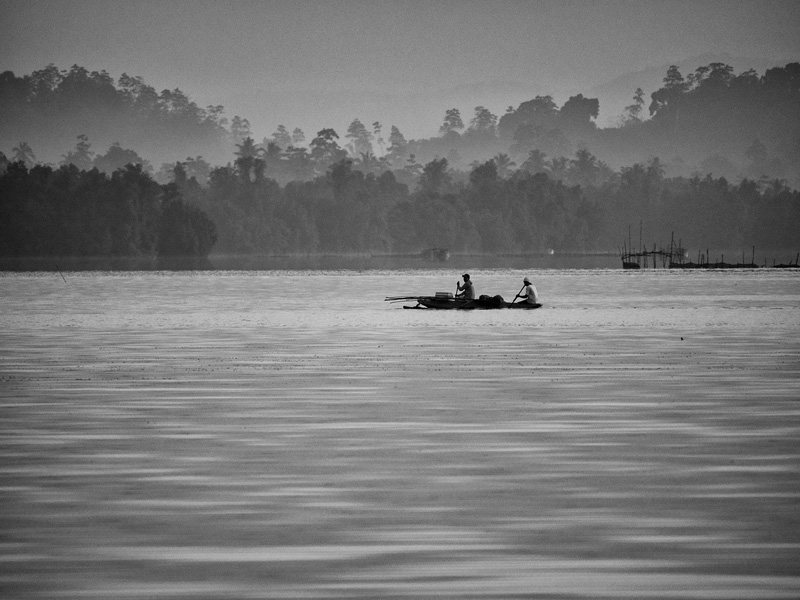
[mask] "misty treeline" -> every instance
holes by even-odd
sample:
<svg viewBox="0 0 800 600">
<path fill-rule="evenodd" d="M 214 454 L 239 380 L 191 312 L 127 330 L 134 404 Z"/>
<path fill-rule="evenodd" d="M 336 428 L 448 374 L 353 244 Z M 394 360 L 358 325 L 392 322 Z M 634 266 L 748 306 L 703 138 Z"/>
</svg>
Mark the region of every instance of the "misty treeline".
<svg viewBox="0 0 800 600">
<path fill-rule="evenodd" d="M 184 131 L 206 131 L 222 143 L 234 144 L 227 166 L 214 166 L 200 156 L 164 165 L 158 173 L 134 151 L 113 143 L 105 154 L 94 153 L 88 134 L 78 133 L 59 168 L 37 165 L 33 148 L 26 142 L 17 143 L 8 158 L 1 154 L 3 238 L 3 255 L 116 255 L 120 253 L 204 255 L 216 239 L 216 253 L 371 252 L 415 252 L 431 246 L 471 252 L 598 251 L 614 249 L 627 238 L 629 226 L 643 223 L 645 240 L 667 244 L 673 230 L 687 247 L 789 249 L 800 246 L 800 197 L 778 174 L 798 169 L 800 64 L 735 76 L 726 65 L 714 63 L 685 78 L 673 66 L 648 106 L 639 89 L 615 129 L 597 129 L 598 100 L 576 95 L 559 108 L 550 97 L 536 97 L 498 118 L 482 106 L 466 124 L 457 108 L 447 110 L 438 137 L 427 140 L 406 140 L 396 126 L 386 132 L 378 121 L 368 127 L 356 118 L 341 139 L 334 129 L 322 129 L 304 146 L 304 132 L 280 126 L 271 138 L 256 143 L 245 120 L 237 117 L 228 130 L 221 107 L 200 110 L 189 101 L 172 103 L 179 91 L 157 95 L 139 79 L 129 77 L 117 85 L 104 74 L 49 69 L 20 79 L 5 73 L 0 82 L 2 102 L 8 102 L 10 84 L 25 109 L 37 114 L 36 81 L 53 117 L 73 111 L 54 108 L 76 94 L 85 101 L 80 110 L 89 118 L 90 95 L 69 91 L 68 80 L 122 97 L 115 105 L 145 121 L 155 113 L 155 123 L 183 122 Z M 720 154 L 711 154 L 697 171 L 686 160 L 653 158 L 675 152 L 687 157 L 707 146 L 740 149 L 746 162 L 738 176 L 723 175 L 731 162 Z M 596 147 L 623 157 L 634 150 L 650 157 L 615 169 L 590 149 Z M 170 205 L 178 212 L 169 226 L 163 225 Z M 122 184 L 133 179 L 147 200 Z M 171 235 L 183 240 L 166 249 Z M 171 129 L 165 125 L 161 139 L 168 139 Z"/>
<path fill-rule="evenodd" d="M 72 164 L 56 168 L 39 164 L 28 169 L 22 161 L 8 164 L 0 177 L 0 256 L 16 258 L 27 257 L 86 257 L 158 260 L 178 266 L 203 266 L 200 260 L 207 257 L 217 239 L 216 226 L 201 209 L 184 202 L 176 184 L 159 185 L 138 165 L 128 165 L 108 175 L 97 170 L 80 170 Z"/>
<path fill-rule="evenodd" d="M 359 170 L 353 160 L 345 158 L 333 164 L 324 176 L 281 186 L 266 176 L 258 159 L 240 155 L 232 166 L 214 168 L 206 187 L 177 168 L 175 184 L 186 201 L 202 209 L 217 224 L 219 236 L 216 253 L 369 252 L 415 252 L 425 248 L 443 247 L 462 252 L 536 252 L 549 250 L 600 251 L 614 249 L 626 239 L 629 224 L 643 223 L 646 240 L 668 242 L 672 231 L 694 245 L 715 248 L 800 248 L 800 194 L 779 180 L 759 181 L 746 179 L 736 184 L 715 177 L 667 178 L 658 159 L 614 172 L 602 168 L 592 154 L 581 150 L 572 159 L 560 161 L 560 178 L 531 165 L 511 171 L 502 155 L 476 166 L 468 173 L 450 170 L 447 159 L 436 159 L 422 166 L 413 188 L 401 181 L 396 173 L 389 170 L 378 173 Z"/>
<path fill-rule="evenodd" d="M 179 89 L 157 91 L 140 77 L 133 77 L 123 73 L 116 82 L 106 71 L 90 71 L 76 64 L 68 70 L 61 70 L 51 63 L 45 68 L 19 78 L 9 71 L 0 74 L 0 131 L 4 140 L 23 140 L 30 149 L 68 149 L 79 134 L 93 140 L 120 141 L 122 146 L 134 148 L 146 158 L 165 155 L 180 147 L 182 154 L 201 148 L 207 155 L 222 156 L 229 152 L 231 145 L 230 136 L 240 128 L 244 134 L 250 133 L 245 120 L 235 116 L 231 123 L 223 115 L 223 106 L 200 107 Z M 88 165 L 75 163 L 82 169 Z"/>
<path fill-rule="evenodd" d="M 524 168 L 503 172 L 501 156 L 476 166 L 467 174 L 450 170 L 447 159 L 433 160 L 422 167 L 413 190 L 391 171 L 364 173 L 347 157 L 333 164 L 323 176 L 282 186 L 265 175 L 263 160 L 241 153 L 232 165 L 214 168 L 205 187 L 177 164 L 173 183 L 160 185 L 138 166 L 127 166 L 109 176 L 97 170 L 80 171 L 74 166 L 28 168 L 20 162 L 10 164 L 0 178 L 0 252 L 4 256 L 206 256 L 216 240 L 216 254 L 353 253 L 415 253 L 430 247 L 444 247 L 460 252 L 527 253 L 546 251 L 606 251 L 625 242 L 631 224 L 643 223 L 645 240 L 668 244 L 671 231 L 689 247 L 736 249 L 800 248 L 800 194 L 779 181 L 744 180 L 736 184 L 712 176 L 666 178 L 658 159 L 613 172 L 600 168 L 594 155 L 582 150 L 563 164 L 562 179 Z"/>
<path fill-rule="evenodd" d="M 616 127 L 598 128 L 594 122 L 600 111 L 600 101 L 577 94 L 558 107 L 551 96 L 539 96 L 509 109 L 499 118 L 483 107 L 477 107 L 468 123 L 456 108 L 447 111 L 439 137 L 409 143 L 406 150 L 425 162 L 435 157 L 447 157 L 453 165 L 473 164 L 500 153 L 508 154 L 518 165 L 528 159 L 531 152 L 546 154 L 550 161 L 571 156 L 580 149 L 588 150 L 606 165 L 614 165 L 615 169 L 659 157 L 668 177 L 712 174 L 730 180 L 767 177 L 787 180 L 792 187 L 800 188 L 800 62 L 770 69 L 761 77 L 753 69 L 734 76 L 732 67 L 722 63 L 711 63 L 684 77 L 674 65 L 667 71 L 662 88 L 651 94 L 649 102 L 641 88 L 635 90 Z"/>
<path fill-rule="evenodd" d="M 397 127 L 354 120 L 340 139 L 342 156 L 376 164 L 361 167 L 365 170 L 401 170 L 409 161 L 424 165 L 434 159 L 447 158 L 451 169 L 467 170 L 498 154 L 507 154 L 519 166 L 534 149 L 552 160 L 570 156 L 584 148 L 615 169 L 659 156 L 667 176 L 711 174 L 733 180 L 764 177 L 786 179 L 792 187 L 800 188 L 800 62 L 769 69 L 762 76 L 752 70 L 735 75 L 731 66 L 716 61 L 684 76 L 676 66 L 668 68 L 661 87 L 647 98 L 641 89 L 631 90 L 631 104 L 620 114 L 616 127 L 598 128 L 595 122 L 601 106 L 598 99 L 577 94 L 558 106 L 550 95 L 536 96 L 499 116 L 480 105 L 469 115 L 456 108 L 447 109 L 437 137 L 408 141 Z M 157 91 L 141 78 L 124 74 L 115 81 L 106 71 L 91 71 L 76 65 L 65 71 L 52 65 L 19 78 L 9 71 L 0 74 L 0 143 L 12 152 L 8 159 L 35 162 L 35 153 L 52 156 L 56 147 L 63 161 L 85 169 L 94 166 L 108 173 L 129 161 L 136 161 L 163 183 L 169 177 L 177 157 L 194 156 L 200 181 L 210 170 L 210 164 L 225 163 L 237 144 L 253 137 L 268 163 L 268 176 L 281 184 L 322 175 L 335 160 L 312 143 L 320 136 L 307 138 L 302 130 L 281 125 L 259 143 L 247 119 L 235 115 L 229 122 L 222 106 L 197 107 L 180 89 Z M 83 144 L 72 149 L 78 136 L 83 136 Z M 169 160 L 149 163 L 169 155 Z"/>
</svg>

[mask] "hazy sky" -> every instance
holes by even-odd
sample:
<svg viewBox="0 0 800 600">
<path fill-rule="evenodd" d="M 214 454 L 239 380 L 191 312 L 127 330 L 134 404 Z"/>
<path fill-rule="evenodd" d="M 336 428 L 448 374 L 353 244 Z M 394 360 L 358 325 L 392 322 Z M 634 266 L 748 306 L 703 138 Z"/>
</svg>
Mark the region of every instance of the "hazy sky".
<svg viewBox="0 0 800 600">
<path fill-rule="evenodd" d="M 322 127 L 333 127 L 342 137 L 354 117 L 368 125 L 379 120 L 387 131 L 395 123 L 408 138 L 434 136 L 447 108 L 457 106 L 467 122 L 478 103 L 501 115 L 506 106 L 542 94 L 560 95 L 587 90 L 623 74 L 711 52 L 775 60 L 800 60 L 800 1 L 547 1 L 431 0 L 361 1 L 93 0 L 0 0 L 0 70 L 26 74 L 52 63 L 63 69 L 78 64 L 90 70 L 105 70 L 116 79 L 123 73 L 141 76 L 158 91 L 178 87 L 200 106 L 224 104 L 228 118 L 237 114 L 250 120 L 256 140 L 272 133 L 278 124 L 302 128 L 309 139 Z"/>
</svg>

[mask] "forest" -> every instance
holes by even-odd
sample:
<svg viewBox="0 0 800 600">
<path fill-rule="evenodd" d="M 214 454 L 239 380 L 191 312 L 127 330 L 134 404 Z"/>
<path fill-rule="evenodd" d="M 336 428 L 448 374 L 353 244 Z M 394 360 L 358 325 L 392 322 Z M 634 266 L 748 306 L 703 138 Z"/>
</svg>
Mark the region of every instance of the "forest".
<svg viewBox="0 0 800 600">
<path fill-rule="evenodd" d="M 29 169 L 20 161 L 7 166 L 0 178 L 0 257 L 10 258 L 33 257 L 84 257 L 130 259 L 144 259 L 138 266 L 159 265 L 165 267 L 201 267 L 217 239 L 216 226 L 202 210 L 183 201 L 175 184 L 159 185 L 137 165 L 127 165 L 109 176 L 95 169 L 88 171 L 80 170 L 72 164 L 55 168 L 39 165 Z"/>
<path fill-rule="evenodd" d="M 452 173 L 446 159 L 433 160 L 422 167 L 413 190 L 389 169 L 378 174 L 359 171 L 352 160 L 345 157 L 331 166 L 323 176 L 282 186 L 264 174 L 264 161 L 241 152 L 232 165 L 213 169 L 205 186 L 178 164 L 171 184 L 159 184 L 139 166 L 131 165 L 107 175 L 96 169 L 82 171 L 73 165 L 27 167 L 21 162 L 11 163 L 0 177 L 0 256 L 206 257 L 212 249 L 221 254 L 346 253 L 400 253 L 441 246 L 458 252 L 511 253 L 608 251 L 626 239 L 629 225 L 642 222 L 646 239 L 669 243 L 670 232 L 678 232 L 686 243 L 738 250 L 756 245 L 759 249 L 800 249 L 800 193 L 778 180 L 760 181 L 745 179 L 735 184 L 713 176 L 666 178 L 657 159 L 611 172 L 601 169 L 592 155 L 582 150 L 563 165 L 563 178 L 522 168 L 504 174 L 494 158 L 475 167 L 465 178 Z"/>
<path fill-rule="evenodd" d="M 734 75 L 728 66 L 715 62 L 684 78 L 674 66 L 648 105 L 638 89 L 616 128 L 598 129 L 594 123 L 599 101 L 576 94 L 559 108 L 549 96 L 539 96 L 498 117 L 480 105 L 467 125 L 457 108 L 447 109 L 437 138 L 408 141 L 394 125 L 386 136 L 379 121 L 368 127 L 355 118 L 342 140 L 334 129 L 321 129 L 307 144 L 304 132 L 280 125 L 271 137 L 257 144 L 245 118 L 223 119 L 223 107 L 198 108 L 178 89 L 157 94 L 139 78 L 121 77 L 116 84 L 106 73 L 90 73 L 77 66 L 62 72 L 53 67 L 19 78 L 8 72 L 0 76 L 0 125 L 22 135 L 37 123 L 48 124 L 58 139 L 70 133 L 73 139 L 59 166 L 38 164 L 30 143 L 18 141 L 8 156 L 0 152 L 0 256 L 96 256 L 205 257 L 210 253 L 235 254 L 416 252 L 434 246 L 464 252 L 610 251 L 618 248 L 632 224 L 642 223 L 645 239 L 668 243 L 672 231 L 690 245 L 719 248 L 800 248 L 800 196 L 796 190 L 800 164 L 800 64 Z M 158 172 L 138 152 L 113 142 L 105 153 L 94 153 L 90 133 L 105 130 L 146 132 L 151 144 L 197 149 L 196 156 L 162 164 Z M 229 152 L 225 166 L 214 166 L 198 152 Z M 719 152 L 706 155 L 709 147 L 735 149 L 737 163 Z M 613 166 L 631 155 L 643 158 Z"/>
</svg>

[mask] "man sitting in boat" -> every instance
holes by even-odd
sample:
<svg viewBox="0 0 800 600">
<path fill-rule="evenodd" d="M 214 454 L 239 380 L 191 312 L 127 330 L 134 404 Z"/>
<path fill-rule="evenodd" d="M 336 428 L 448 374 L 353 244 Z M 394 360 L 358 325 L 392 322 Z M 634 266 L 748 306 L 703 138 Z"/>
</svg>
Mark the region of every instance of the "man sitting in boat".
<svg viewBox="0 0 800 600">
<path fill-rule="evenodd" d="M 539 304 L 539 298 L 537 290 L 528 277 L 525 277 L 523 281 L 524 281 L 524 288 L 515 298 L 515 302 L 517 298 L 525 298 L 525 302 L 529 304 Z"/>
<path fill-rule="evenodd" d="M 470 278 L 470 274 L 463 274 L 463 278 L 464 282 L 463 286 L 457 281 L 457 292 L 455 296 L 456 298 L 460 298 L 466 300 L 474 300 L 475 297 L 474 292 L 474 288 Z"/>
</svg>

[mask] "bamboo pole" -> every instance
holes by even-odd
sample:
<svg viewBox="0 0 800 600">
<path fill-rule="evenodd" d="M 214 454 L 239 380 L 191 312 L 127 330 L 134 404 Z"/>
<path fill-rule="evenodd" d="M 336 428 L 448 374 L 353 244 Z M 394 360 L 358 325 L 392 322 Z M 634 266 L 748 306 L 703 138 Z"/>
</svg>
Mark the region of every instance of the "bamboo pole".
<svg viewBox="0 0 800 600">
<path fill-rule="evenodd" d="M 669 261 L 672 262 L 673 251 L 674 241 L 674 230 L 671 234 L 670 250 L 669 255 Z"/>
</svg>

